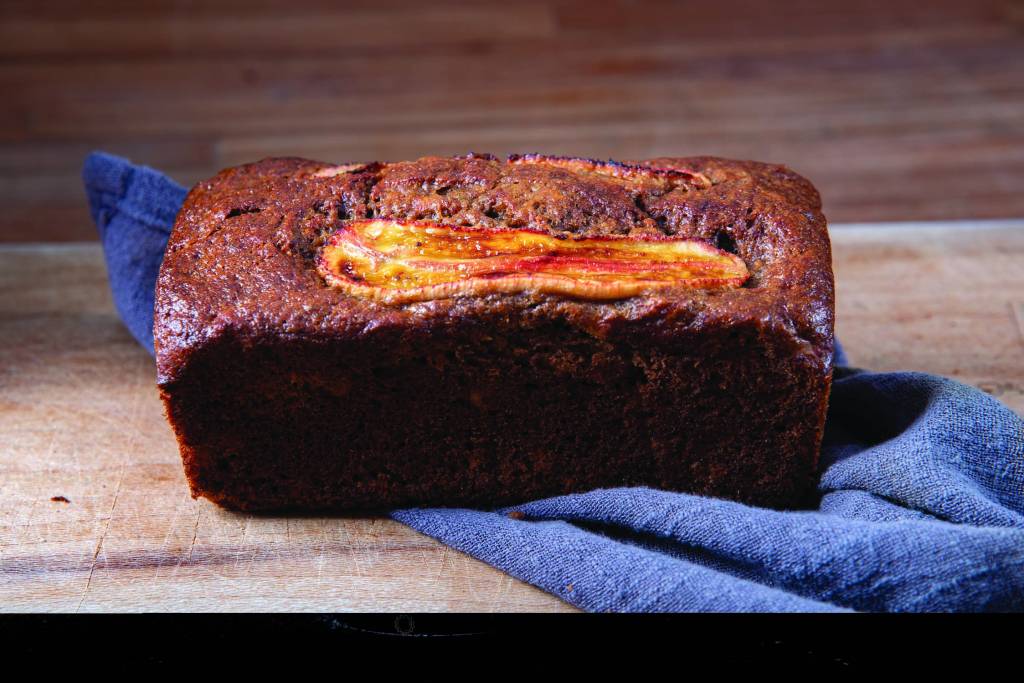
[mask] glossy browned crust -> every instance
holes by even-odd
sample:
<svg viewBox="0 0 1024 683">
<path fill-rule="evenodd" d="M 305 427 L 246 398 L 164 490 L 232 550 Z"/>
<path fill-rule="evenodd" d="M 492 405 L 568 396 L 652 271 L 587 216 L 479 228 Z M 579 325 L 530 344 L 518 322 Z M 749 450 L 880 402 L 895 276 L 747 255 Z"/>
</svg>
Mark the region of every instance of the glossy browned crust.
<svg viewBox="0 0 1024 683">
<path fill-rule="evenodd" d="M 159 386 L 178 439 L 192 492 L 230 507 L 250 510 L 387 508 L 402 505 L 496 505 L 593 487 L 641 484 L 722 496 L 779 507 L 799 506 L 812 489 L 831 375 L 833 344 L 833 283 L 829 241 L 818 194 L 808 181 L 782 166 L 705 157 L 657 159 L 622 163 L 468 156 L 365 165 L 329 178 L 313 175 L 332 165 L 300 159 L 270 159 L 226 170 L 192 189 L 178 217 L 158 279 L 155 324 Z M 700 238 L 741 256 L 753 275 L 743 288 L 720 291 L 669 289 L 614 302 L 594 302 L 533 293 L 503 294 L 391 305 L 355 298 L 325 284 L 314 267 L 319 247 L 340 221 L 365 217 L 430 220 L 459 225 L 533 228 L 556 234 L 664 234 Z"/>
</svg>

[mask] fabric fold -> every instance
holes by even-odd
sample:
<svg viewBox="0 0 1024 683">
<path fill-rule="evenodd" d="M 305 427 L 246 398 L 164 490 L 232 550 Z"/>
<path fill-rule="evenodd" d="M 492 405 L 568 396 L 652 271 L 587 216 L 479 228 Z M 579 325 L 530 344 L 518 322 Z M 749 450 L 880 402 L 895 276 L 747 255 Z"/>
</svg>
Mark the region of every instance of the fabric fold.
<svg viewBox="0 0 1024 683">
<path fill-rule="evenodd" d="M 97 227 L 103 247 L 111 290 L 118 313 L 136 340 L 153 355 L 154 351 L 152 327 L 155 282 L 175 217 L 187 193 L 186 189 L 155 170 L 131 164 L 128 160 L 101 152 L 94 152 L 87 157 L 81 172 L 93 220 Z"/>
</svg>

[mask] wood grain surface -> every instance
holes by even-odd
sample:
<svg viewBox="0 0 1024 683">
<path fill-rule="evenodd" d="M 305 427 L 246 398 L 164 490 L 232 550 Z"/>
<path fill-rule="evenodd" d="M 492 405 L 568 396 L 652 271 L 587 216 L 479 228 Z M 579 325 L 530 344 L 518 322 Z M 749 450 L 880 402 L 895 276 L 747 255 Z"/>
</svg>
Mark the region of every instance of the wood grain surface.
<svg viewBox="0 0 1024 683">
<path fill-rule="evenodd" d="M 92 244 L 0 246 L 0 611 L 277 610 L 326 611 L 370 610 L 397 611 L 554 611 L 571 609 L 561 601 L 390 520 L 364 518 L 255 516 L 226 512 L 188 495 L 172 433 L 165 422 L 155 387 L 153 363 L 119 324 L 109 297 L 101 252 Z M 1024 221 L 976 224 L 836 227 L 833 236 L 838 289 L 838 332 L 855 364 L 878 370 L 912 369 L 949 375 L 987 390 L 1019 413 L 1024 413 L 1024 238 Z"/>
<path fill-rule="evenodd" d="M 833 222 L 1024 217 L 1024 4 L 1019 0 L 828 0 L 677 2 L 666 0 L 478 0 L 474 2 L 401 0 L 221 0 L 106 0 L 48 3 L 31 0 L 0 2 L 0 197 L 0 241 L 93 240 L 78 174 L 88 151 L 99 147 L 170 173 L 188 185 L 227 166 L 273 155 L 300 155 L 336 162 L 483 151 L 500 154 L 534 151 L 626 159 L 668 155 L 713 154 L 785 163 L 814 180 L 824 195 L 826 213 Z"/>
</svg>

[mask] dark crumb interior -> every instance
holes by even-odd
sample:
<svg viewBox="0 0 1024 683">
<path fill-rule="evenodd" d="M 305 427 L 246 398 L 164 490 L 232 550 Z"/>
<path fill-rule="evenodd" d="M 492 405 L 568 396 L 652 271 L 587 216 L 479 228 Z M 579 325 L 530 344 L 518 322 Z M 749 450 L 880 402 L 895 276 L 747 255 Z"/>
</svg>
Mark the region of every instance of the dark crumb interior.
<svg viewBox="0 0 1024 683">
<path fill-rule="evenodd" d="M 187 471 L 197 489 L 222 504 L 241 509 L 377 509 L 416 505 L 472 505 L 488 507 L 597 487 L 642 485 L 721 496 L 776 507 L 796 507 L 806 500 L 814 468 L 820 377 L 809 369 L 795 371 L 782 349 L 763 348 L 755 357 L 756 329 L 739 329 L 679 341 L 689 352 L 683 357 L 605 343 L 556 322 L 539 329 L 499 330 L 413 345 L 354 345 L 342 349 L 293 344 L 259 346 L 243 352 L 228 340 L 205 351 L 190 374 L 198 384 L 178 389 L 191 396 L 175 418 L 189 424 L 189 441 L 202 446 L 188 453 Z"/>
</svg>

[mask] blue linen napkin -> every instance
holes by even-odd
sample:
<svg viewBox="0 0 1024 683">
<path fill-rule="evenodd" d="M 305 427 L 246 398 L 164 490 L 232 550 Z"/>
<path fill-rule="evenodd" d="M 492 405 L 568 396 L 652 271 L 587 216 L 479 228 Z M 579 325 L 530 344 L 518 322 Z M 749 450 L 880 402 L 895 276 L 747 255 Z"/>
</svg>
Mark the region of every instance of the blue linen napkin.
<svg viewBox="0 0 1024 683">
<path fill-rule="evenodd" d="M 945 378 L 918 373 L 874 373 L 848 367 L 840 349 L 826 424 L 817 510 L 780 512 L 723 500 L 642 488 L 616 488 L 551 498 L 496 511 L 442 508 L 396 510 L 391 517 L 581 608 L 596 611 L 1024 611 L 1024 421 L 986 393 Z M 153 353 L 152 319 L 155 279 L 175 215 L 186 190 L 158 172 L 104 153 L 94 153 L 84 162 L 83 179 L 106 256 L 110 284 L 120 316 L 139 343 Z"/>
</svg>

